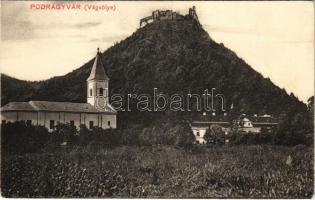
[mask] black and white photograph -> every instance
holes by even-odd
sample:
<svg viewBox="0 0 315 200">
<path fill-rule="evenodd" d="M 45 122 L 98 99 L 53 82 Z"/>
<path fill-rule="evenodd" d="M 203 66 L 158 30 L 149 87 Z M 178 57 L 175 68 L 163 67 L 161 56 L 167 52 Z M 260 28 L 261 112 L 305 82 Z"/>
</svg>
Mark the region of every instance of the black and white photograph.
<svg viewBox="0 0 315 200">
<path fill-rule="evenodd" d="M 1 1 L 1 39 L 0 43 L 1 101 L 1 198 L 110 198 L 215 199 L 314 199 L 314 1 Z"/>
</svg>

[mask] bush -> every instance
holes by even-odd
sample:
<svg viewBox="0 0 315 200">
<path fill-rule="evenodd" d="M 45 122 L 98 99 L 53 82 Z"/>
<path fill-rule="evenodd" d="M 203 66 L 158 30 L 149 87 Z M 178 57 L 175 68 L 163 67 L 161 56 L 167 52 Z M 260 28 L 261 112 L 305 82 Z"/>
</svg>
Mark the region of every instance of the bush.
<svg viewBox="0 0 315 200">
<path fill-rule="evenodd" d="M 28 127 L 23 123 L 17 123 L 10 125 L 8 130 L 6 127 L 3 128 L 5 137 L 3 141 L 7 147 L 13 151 L 24 152 L 35 152 L 40 150 L 44 147 L 45 152 L 56 151 L 62 147 L 75 145 L 82 146 L 89 146 L 89 149 L 92 149 L 92 146 L 97 146 L 97 148 L 112 148 L 121 145 L 142 146 L 165 145 L 169 145 L 184 148 L 190 148 L 195 140 L 195 138 L 189 125 L 186 121 L 181 121 L 177 122 L 172 122 L 158 123 L 152 127 L 147 128 L 145 127 L 136 127 L 124 130 L 114 129 L 103 129 L 95 126 L 92 130 L 88 129 L 85 125 L 81 125 L 78 131 L 76 127 L 69 124 L 58 124 L 53 132 L 49 134 L 48 130 L 43 127 L 33 126 Z M 26 147 L 30 149 L 20 149 Z"/>
<path fill-rule="evenodd" d="M 255 144 L 255 145 L 260 144 L 271 144 L 274 136 L 273 135 L 272 133 L 258 133 L 260 134 L 254 133 L 250 133 L 252 132 L 247 133 L 236 131 L 230 135 L 230 144 L 240 145 L 242 144 L 246 144 L 250 145 Z"/>
<path fill-rule="evenodd" d="M 184 121 L 178 122 L 162 122 L 157 124 L 152 127 L 138 127 L 130 129 L 122 130 L 120 134 L 115 134 L 116 135 L 120 135 L 119 139 L 122 145 L 150 146 L 155 145 L 168 145 L 186 148 L 190 148 L 194 142 L 195 138 L 190 127 L 189 127 L 188 123 Z"/>
<path fill-rule="evenodd" d="M 84 146 L 88 144 L 92 141 L 93 137 L 92 132 L 84 125 L 80 125 L 80 129 L 78 135 L 79 133 L 79 145 Z"/>
<path fill-rule="evenodd" d="M 226 138 L 221 126 L 215 125 L 211 125 L 206 131 L 205 136 L 204 134 L 204 139 L 205 139 L 208 145 L 215 144 L 221 145 L 225 143 L 225 138 Z"/>
<path fill-rule="evenodd" d="M 45 127 L 41 126 L 35 126 L 28 124 L 24 122 L 17 122 L 11 123 L 9 122 L 1 125 L 1 145 L 3 153 L 32 153 L 41 151 L 48 141 L 49 141 L 50 135 L 48 131 Z"/>
<path fill-rule="evenodd" d="M 141 141 L 140 143 L 140 130 L 137 128 L 130 128 L 132 129 L 127 129 L 121 130 L 121 138 L 120 140 L 121 144 L 125 145 L 129 145 L 131 146 L 136 145 L 140 145 Z"/>
<path fill-rule="evenodd" d="M 277 145 L 293 145 L 304 144 L 313 145 L 313 138 L 314 128 L 313 108 L 313 103 L 310 103 L 309 106 L 310 107 L 308 111 L 302 110 L 297 109 L 299 108 L 288 108 L 288 110 L 282 113 L 279 118 L 279 124 L 274 133 L 273 143 Z"/>
<path fill-rule="evenodd" d="M 177 146 L 186 148 L 190 148 L 194 142 L 195 141 L 195 137 L 189 125 L 186 121 L 183 121 L 179 124 L 180 128 L 178 132 L 177 131 L 176 144 Z"/>
<path fill-rule="evenodd" d="M 60 144 L 64 142 L 67 144 L 73 145 L 78 143 L 78 132 L 75 126 L 71 126 L 69 123 L 65 124 L 60 123 L 60 124 L 57 125 L 55 130 L 52 133 L 52 141 L 56 144 Z"/>
</svg>

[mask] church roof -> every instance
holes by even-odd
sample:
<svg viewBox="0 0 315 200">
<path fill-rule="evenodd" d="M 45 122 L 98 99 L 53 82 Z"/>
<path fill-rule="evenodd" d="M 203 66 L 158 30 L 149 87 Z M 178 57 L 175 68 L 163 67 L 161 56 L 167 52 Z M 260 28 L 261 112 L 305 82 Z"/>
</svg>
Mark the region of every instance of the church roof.
<svg viewBox="0 0 315 200">
<path fill-rule="evenodd" d="M 22 110 L 27 111 L 32 111 L 34 110 L 33 106 L 28 103 L 30 102 L 11 102 L 7 104 L 2 107 L 1 106 L 1 111 L 6 111 L 11 110 L 18 111 Z"/>
<path fill-rule="evenodd" d="M 109 105 L 108 105 L 103 108 L 98 109 L 88 103 L 80 103 L 62 102 L 40 101 L 31 101 L 27 102 L 11 102 L 1 107 L 1 112 L 12 111 L 42 111 L 69 112 L 90 113 L 104 113 L 113 114 L 117 112 Z"/>
<path fill-rule="evenodd" d="M 101 53 L 100 55 L 99 48 L 96 56 L 95 59 L 90 75 L 87 80 L 87 81 L 92 80 L 109 80 L 109 79 L 105 72 L 103 63 L 101 57 Z"/>
</svg>

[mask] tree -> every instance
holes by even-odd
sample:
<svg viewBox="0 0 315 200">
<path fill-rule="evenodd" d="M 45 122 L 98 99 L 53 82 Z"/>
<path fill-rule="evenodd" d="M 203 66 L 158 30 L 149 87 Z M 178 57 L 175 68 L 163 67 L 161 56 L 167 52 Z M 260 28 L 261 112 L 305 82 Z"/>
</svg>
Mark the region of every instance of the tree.
<svg viewBox="0 0 315 200">
<path fill-rule="evenodd" d="M 65 142 L 68 144 L 76 144 L 77 142 L 77 138 L 78 134 L 77 134 L 78 132 L 75 126 L 71 126 L 69 123 L 65 124 L 59 123 L 56 127 L 56 129 L 51 134 L 56 136 L 56 142 Z"/>
<path fill-rule="evenodd" d="M 49 140 L 50 135 L 48 131 L 45 127 L 41 126 L 35 126 L 27 124 L 24 122 L 21 121 L 12 123 L 10 122 L 1 124 L 1 149 L 3 153 L 32 153 L 41 151 L 45 146 Z"/>
<path fill-rule="evenodd" d="M 279 116 L 279 122 L 278 126 L 275 131 L 273 142 L 275 144 L 286 145 L 309 144 L 313 144 L 312 140 L 313 128 L 313 123 L 310 114 L 311 109 L 312 111 L 312 101 L 310 98 L 309 108 L 307 109 L 296 106 L 290 107 Z"/>
<path fill-rule="evenodd" d="M 221 126 L 216 125 L 212 125 L 207 129 L 205 134 L 204 137 L 204 138 L 208 145 L 209 144 L 213 143 L 214 144 L 224 144 L 225 142 L 225 135 L 223 130 Z"/>
<path fill-rule="evenodd" d="M 186 148 L 190 148 L 195 140 L 195 137 L 188 123 L 189 122 L 182 120 L 184 121 L 179 122 L 179 127 L 180 127 L 176 133 L 176 138 L 175 145 L 181 147 Z"/>
<path fill-rule="evenodd" d="M 83 146 L 87 145 L 88 144 L 92 141 L 92 134 L 90 130 L 85 126 L 87 125 L 82 125 L 84 124 L 80 125 L 80 129 L 78 133 L 79 135 L 79 144 Z"/>
<path fill-rule="evenodd" d="M 311 129 L 313 129 L 314 123 L 314 96 L 313 96 L 309 98 L 307 102 L 308 102 L 307 106 L 309 114 L 309 123 L 311 127 Z"/>
</svg>

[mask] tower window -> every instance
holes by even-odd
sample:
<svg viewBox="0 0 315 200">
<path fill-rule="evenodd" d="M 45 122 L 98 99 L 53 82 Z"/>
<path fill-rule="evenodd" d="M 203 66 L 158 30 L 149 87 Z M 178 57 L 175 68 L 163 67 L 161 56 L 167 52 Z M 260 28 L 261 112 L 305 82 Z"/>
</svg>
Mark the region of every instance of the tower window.
<svg viewBox="0 0 315 200">
<path fill-rule="evenodd" d="M 104 89 L 102 88 L 100 88 L 99 91 L 99 95 L 102 96 L 103 96 L 103 95 L 104 91 L 103 93 Z"/>
<path fill-rule="evenodd" d="M 92 96 L 93 92 L 92 94 L 92 89 L 90 89 L 90 96 Z"/>
<path fill-rule="evenodd" d="M 200 136 L 200 133 L 198 132 L 195 134 L 198 136 Z"/>
<path fill-rule="evenodd" d="M 110 126 L 110 121 L 108 121 L 108 126 Z"/>
<path fill-rule="evenodd" d="M 54 120 L 50 120 L 50 129 L 54 129 L 55 125 L 55 121 Z"/>
</svg>

